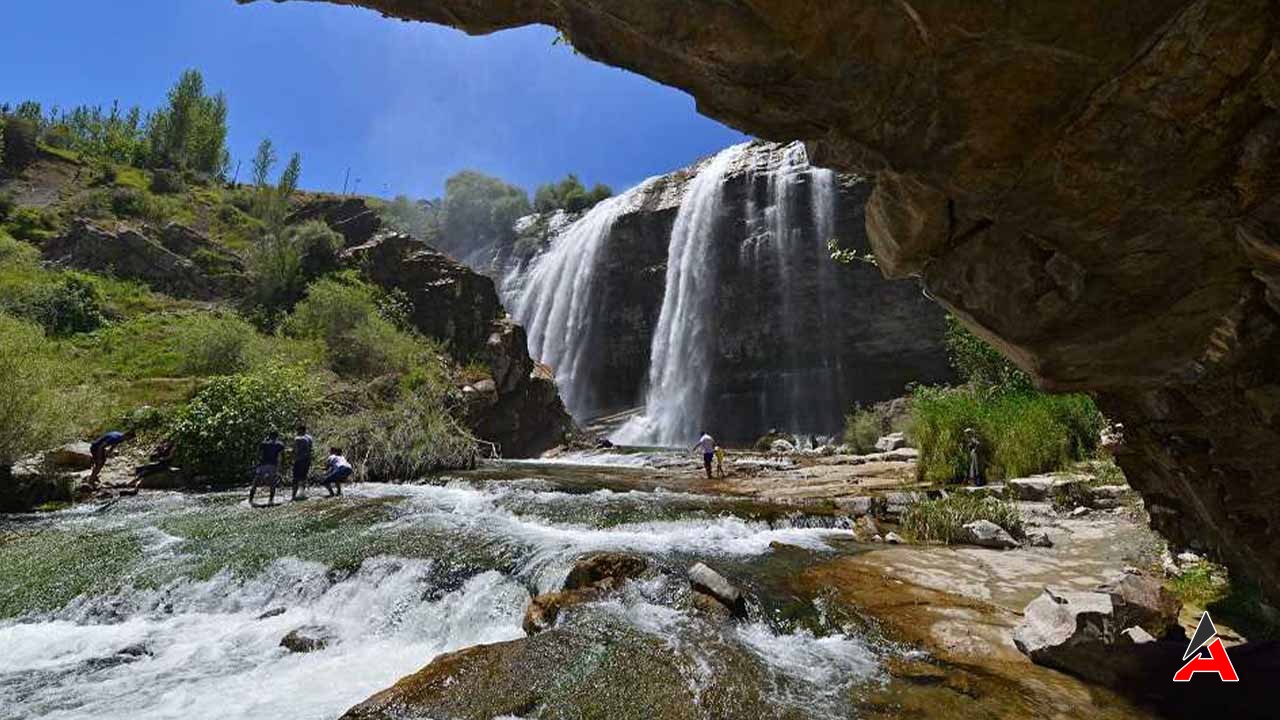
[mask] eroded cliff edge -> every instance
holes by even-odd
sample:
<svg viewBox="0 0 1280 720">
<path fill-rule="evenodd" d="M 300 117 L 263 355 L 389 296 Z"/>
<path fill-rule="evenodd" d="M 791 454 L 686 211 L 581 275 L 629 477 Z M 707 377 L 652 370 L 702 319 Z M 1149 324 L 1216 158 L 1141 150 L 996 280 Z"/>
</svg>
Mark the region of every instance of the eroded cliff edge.
<svg viewBox="0 0 1280 720">
<path fill-rule="evenodd" d="M 1259 580 L 1272 599 L 1280 595 L 1280 375 L 1280 57 L 1276 50 L 1278 4 L 1265 0 L 1155 0 L 1036 3 L 852 0 L 841 4 L 764 0 L 332 0 L 374 8 L 397 17 L 445 23 L 477 34 L 534 22 L 556 25 L 583 54 L 691 92 L 702 112 L 767 139 L 806 139 L 816 161 L 834 169 L 876 173 L 878 186 L 868 205 L 868 231 L 886 275 L 922 277 L 931 294 L 1052 389 L 1092 390 L 1107 413 L 1125 424 L 1127 442 L 1119 461 L 1146 499 L 1156 527 L 1174 540 L 1209 550 Z"/>
</svg>

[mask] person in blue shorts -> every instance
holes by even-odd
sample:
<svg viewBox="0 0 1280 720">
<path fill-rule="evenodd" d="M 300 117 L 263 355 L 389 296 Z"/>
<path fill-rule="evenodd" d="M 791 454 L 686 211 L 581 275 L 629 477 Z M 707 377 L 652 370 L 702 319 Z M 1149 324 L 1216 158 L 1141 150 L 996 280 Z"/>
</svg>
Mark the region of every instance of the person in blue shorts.
<svg viewBox="0 0 1280 720">
<path fill-rule="evenodd" d="M 260 454 L 249 496 L 249 502 L 251 506 L 258 486 L 261 482 L 269 482 L 270 488 L 268 507 L 274 505 L 274 498 L 280 479 L 280 461 L 285 448 L 278 431 L 271 431 L 265 440 L 260 444 L 259 449 Z"/>
<path fill-rule="evenodd" d="M 92 471 L 87 483 L 91 486 L 96 486 L 100 474 L 107 461 L 118 446 L 134 438 L 134 432 L 109 431 L 92 442 L 90 446 L 92 461 Z"/>
</svg>

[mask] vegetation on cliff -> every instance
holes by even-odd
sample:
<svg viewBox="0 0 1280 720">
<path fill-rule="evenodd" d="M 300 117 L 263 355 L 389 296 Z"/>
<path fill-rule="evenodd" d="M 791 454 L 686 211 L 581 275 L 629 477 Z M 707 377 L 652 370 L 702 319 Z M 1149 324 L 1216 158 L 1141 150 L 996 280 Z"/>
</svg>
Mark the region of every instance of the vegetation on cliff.
<svg viewBox="0 0 1280 720">
<path fill-rule="evenodd" d="M 4 109 L 0 122 L 9 141 L 0 152 L 5 161 L 0 183 L 0 364 L 9 380 L 0 394 L 0 415 L 7 430 L 0 461 L 3 466 L 64 441 L 124 426 L 177 440 L 177 458 L 188 474 L 219 482 L 244 479 L 260 437 L 270 428 L 288 432 L 296 421 L 308 422 L 320 442 L 342 445 L 365 477 L 401 478 L 432 469 L 466 465 L 478 447 L 460 393 L 471 357 L 454 359 L 453 349 L 415 330 L 403 294 L 385 290 L 343 265 L 344 238 L 322 219 L 291 220 L 294 211 L 323 199 L 301 190 L 302 161 L 295 153 L 275 176 L 278 157 L 269 140 L 259 147 L 249 187 L 226 183 L 226 98 L 206 93 L 200 74 L 188 72 L 174 86 L 166 106 L 151 113 L 87 107 L 46 112 L 32 102 Z M 480 182 L 475 190 L 456 183 L 454 224 L 485 221 L 494 229 L 530 209 L 522 190 L 507 185 L 506 201 L 488 202 L 494 183 Z M 160 288 L 175 267 L 198 279 L 227 278 L 209 300 L 189 300 Z M 114 242 L 128 235 L 165 263 L 143 272 L 112 263 L 110 252 L 136 259 L 138 253 Z M 86 242 L 106 254 L 91 262 L 49 254 L 86 228 L 95 233 Z"/>
</svg>

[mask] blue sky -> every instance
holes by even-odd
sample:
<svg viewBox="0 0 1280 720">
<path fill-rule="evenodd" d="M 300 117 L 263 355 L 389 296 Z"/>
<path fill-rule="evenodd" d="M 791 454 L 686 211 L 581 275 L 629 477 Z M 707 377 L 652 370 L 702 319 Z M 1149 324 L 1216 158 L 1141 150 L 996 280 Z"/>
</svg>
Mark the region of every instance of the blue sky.
<svg viewBox="0 0 1280 720">
<path fill-rule="evenodd" d="M 741 134 L 697 114 L 691 97 L 630 73 L 594 63 L 552 43 L 552 29 L 527 28 L 476 38 L 442 27 L 384 19 L 368 10 L 314 3 L 260 3 L 244 6 L 225 0 L 3 0 L 5 32 L 0 48 L 0 101 L 35 99 L 47 104 L 158 104 L 183 68 L 201 69 L 208 85 L 229 95 L 232 159 L 248 161 L 261 137 L 271 137 L 282 155 L 298 150 L 304 157 L 304 187 L 340 190 L 347 166 L 365 194 L 438 196 L 448 175 L 467 168 L 489 172 L 528 188 L 575 171 L 586 183 L 605 182 L 620 190 L 649 176 L 669 171 L 743 139 Z"/>
</svg>

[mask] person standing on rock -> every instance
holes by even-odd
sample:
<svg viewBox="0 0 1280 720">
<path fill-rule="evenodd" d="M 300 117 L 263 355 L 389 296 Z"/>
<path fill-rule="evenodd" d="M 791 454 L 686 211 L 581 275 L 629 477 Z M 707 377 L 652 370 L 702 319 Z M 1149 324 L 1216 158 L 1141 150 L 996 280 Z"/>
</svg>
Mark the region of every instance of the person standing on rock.
<svg viewBox="0 0 1280 720">
<path fill-rule="evenodd" d="M 133 431 L 122 432 L 118 431 L 108 431 L 90 444 L 90 452 L 92 460 L 92 471 L 87 483 L 91 486 L 96 486 L 101 472 L 105 466 L 107 460 L 119 445 L 130 440 L 135 436 Z"/>
<path fill-rule="evenodd" d="M 254 480 L 249 495 L 249 502 L 252 506 L 257 488 L 260 482 L 266 481 L 270 483 L 269 507 L 274 505 L 274 498 L 280 479 L 279 465 L 281 457 L 285 449 L 285 445 L 280 439 L 280 432 L 272 430 L 259 447 L 260 453 L 259 463 L 256 468 Z"/>
<path fill-rule="evenodd" d="M 308 433 L 305 425 L 299 423 L 293 442 L 292 491 L 291 500 L 299 500 L 299 489 L 305 486 L 311 468 L 314 442 L 312 437 Z"/>
<path fill-rule="evenodd" d="M 722 446 L 716 445 L 714 453 L 717 477 L 722 478 L 724 477 L 724 465 L 725 451 Z"/>
<path fill-rule="evenodd" d="M 693 447 L 694 450 L 701 450 L 707 479 L 712 479 L 713 460 L 715 455 L 716 445 L 714 438 L 704 431 L 703 431 L 700 438 Z"/>
<path fill-rule="evenodd" d="M 353 468 L 343 455 L 341 448 L 331 447 L 329 456 L 325 462 L 327 472 L 321 481 L 330 497 L 334 497 L 336 487 L 336 496 L 342 496 L 341 483 L 351 477 L 353 473 Z"/>
</svg>

